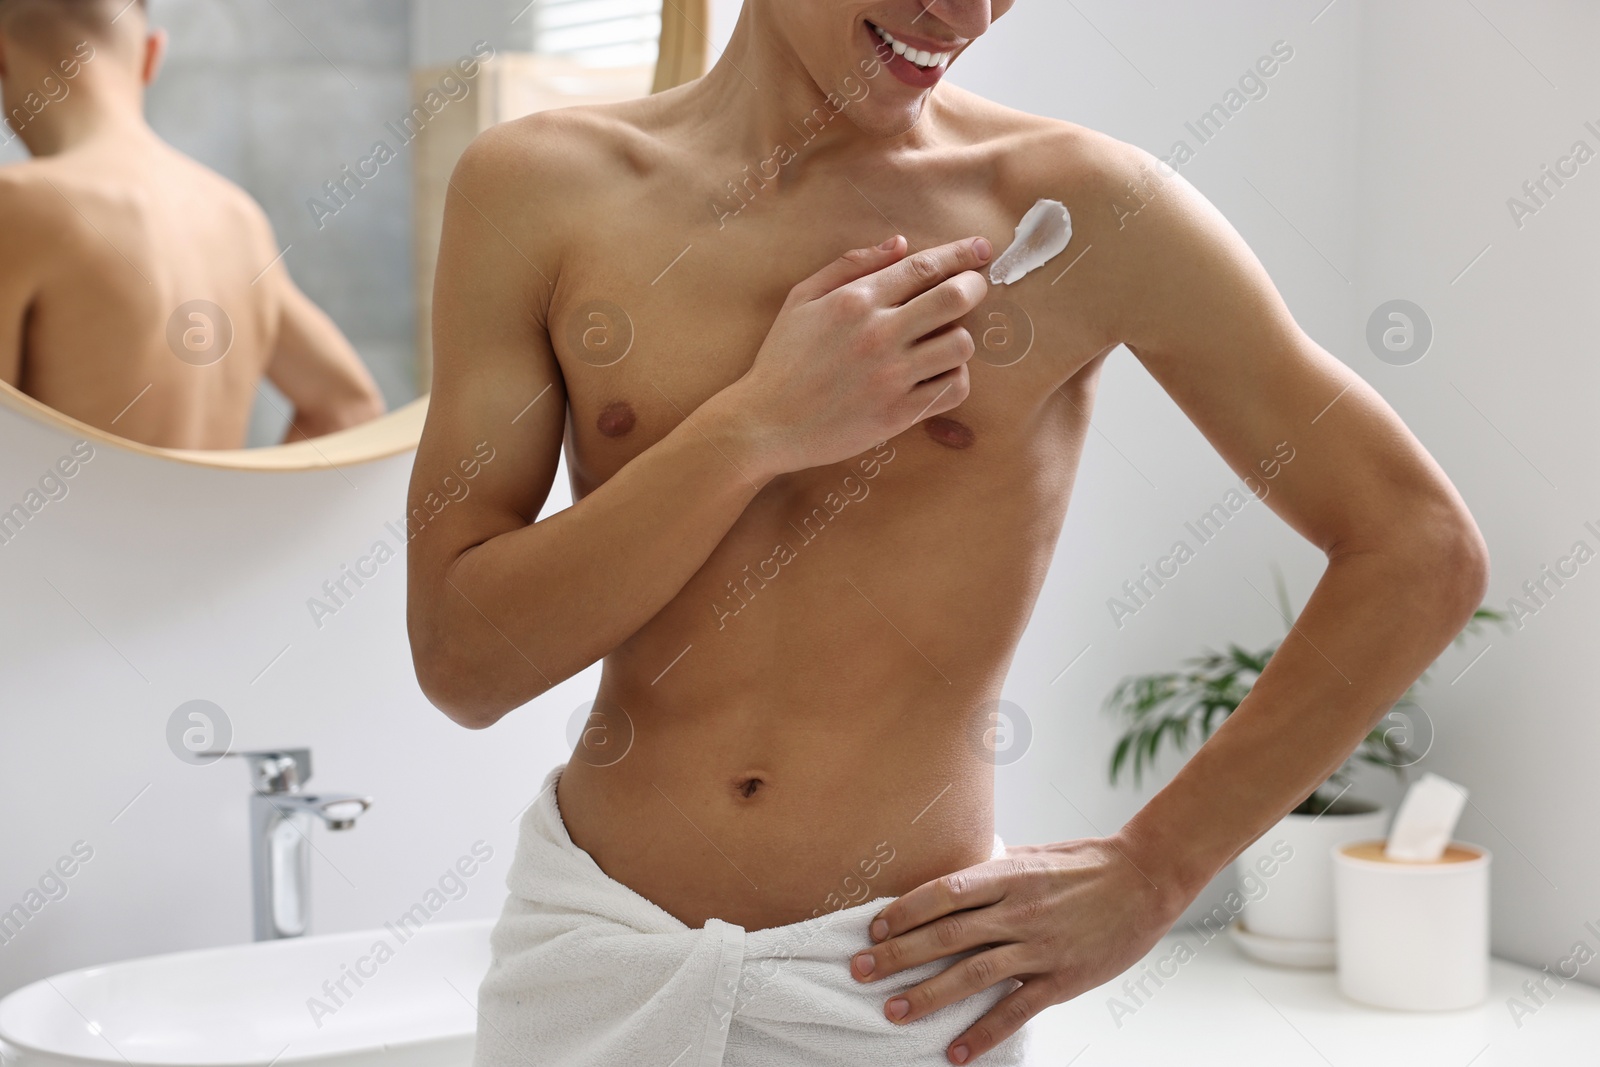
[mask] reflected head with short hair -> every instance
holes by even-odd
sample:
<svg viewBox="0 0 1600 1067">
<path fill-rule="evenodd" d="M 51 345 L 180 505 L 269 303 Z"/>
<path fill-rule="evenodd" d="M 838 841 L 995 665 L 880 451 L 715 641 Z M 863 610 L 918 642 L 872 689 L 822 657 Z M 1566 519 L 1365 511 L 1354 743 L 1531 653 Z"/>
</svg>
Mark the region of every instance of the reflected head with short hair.
<svg viewBox="0 0 1600 1067">
<path fill-rule="evenodd" d="M 60 150 L 83 133 L 103 129 L 109 120 L 142 122 L 143 90 L 155 77 L 165 48 L 165 34 L 149 27 L 145 0 L 0 0 L 0 95 L 8 125 L 19 134 L 36 155 Z"/>
</svg>

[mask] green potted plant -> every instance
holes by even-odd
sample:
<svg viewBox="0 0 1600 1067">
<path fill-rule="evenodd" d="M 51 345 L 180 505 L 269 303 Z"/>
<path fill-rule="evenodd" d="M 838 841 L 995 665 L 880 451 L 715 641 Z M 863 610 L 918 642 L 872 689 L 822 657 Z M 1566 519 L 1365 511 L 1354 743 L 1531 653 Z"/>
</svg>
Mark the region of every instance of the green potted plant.
<svg viewBox="0 0 1600 1067">
<path fill-rule="evenodd" d="M 1359 764 L 1388 768 L 1404 783 L 1406 771 L 1427 753 L 1414 735 L 1426 718 L 1413 696 L 1427 677 L 1426 671 L 1333 775 L 1234 861 L 1242 890 L 1203 922 L 1217 932 L 1231 924 L 1241 947 L 1260 957 L 1303 966 L 1331 966 L 1334 951 L 1331 850 L 1342 842 L 1385 837 L 1389 812 L 1377 804 L 1347 795 Z M 1110 759 L 1110 780 L 1114 786 L 1127 771 L 1137 785 L 1168 748 L 1183 754 L 1203 742 L 1239 706 L 1279 646 L 1277 641 L 1255 651 L 1230 643 L 1224 653 L 1208 650 L 1186 660 L 1181 670 L 1124 677 L 1106 698 L 1105 710 L 1126 723 Z M 1454 641 L 1459 644 L 1489 621 L 1504 625 L 1504 613 L 1481 606 Z M 1284 619 L 1293 619 L 1280 573 L 1274 568 L 1275 584 Z"/>
</svg>

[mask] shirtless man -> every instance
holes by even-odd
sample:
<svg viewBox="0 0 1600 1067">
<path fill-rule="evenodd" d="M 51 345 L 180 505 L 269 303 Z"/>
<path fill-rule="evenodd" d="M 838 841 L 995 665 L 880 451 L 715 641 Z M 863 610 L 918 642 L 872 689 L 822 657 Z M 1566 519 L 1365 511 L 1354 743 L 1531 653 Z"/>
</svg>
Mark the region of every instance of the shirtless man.
<svg viewBox="0 0 1600 1067">
<path fill-rule="evenodd" d="M 149 29 L 142 0 L 0 0 L 0 86 L 7 122 L 34 158 L 0 171 L 0 379 L 68 416 L 145 445 L 216 450 L 243 447 L 260 378 L 267 376 L 295 406 L 285 441 L 326 434 L 382 415 L 385 405 L 372 377 L 334 323 L 292 284 L 267 217 L 247 193 L 163 143 L 143 118 L 143 92 L 159 68 L 166 37 Z"/>
<path fill-rule="evenodd" d="M 727 50 L 706 77 L 643 101 L 540 113 L 487 131 L 460 160 L 446 214 L 435 302 L 436 373 L 411 492 L 416 507 L 485 442 L 497 456 L 409 548 L 409 626 L 417 676 L 428 698 L 460 725 L 481 730 L 597 660 L 604 664 L 594 713 L 629 745 L 620 760 L 572 756 L 556 799 L 572 840 L 607 874 L 695 929 L 714 917 L 754 931 L 808 919 L 879 841 L 895 850 L 870 892 L 898 898 L 871 924 L 872 942 L 837 964 L 863 985 L 965 950 L 973 953 L 881 1007 L 901 1027 L 1006 980 L 1017 987 L 944 1047 L 949 1063 L 971 1062 L 1043 1010 L 1112 978 L 1141 958 L 1223 866 L 1322 783 L 1463 626 L 1485 592 L 1488 553 L 1472 517 L 1446 476 L 1376 391 L 1299 329 L 1263 268 L 1231 226 L 1192 186 L 1142 150 L 1073 124 L 1018 113 L 958 89 L 886 46 L 878 29 L 912 49 L 959 57 L 1012 3 L 992 0 L 747 0 Z M 1125 345 L 1241 476 L 1258 481 L 1283 441 L 1297 457 L 1272 480 L 1267 506 L 1327 555 L 1327 568 L 1287 639 L 1240 708 L 1141 811 L 1109 837 L 1015 846 L 991 860 L 993 762 L 974 757 L 1057 543 L 1105 359 Z M 1064 201 L 1076 225 L 1069 248 L 1015 285 L 989 285 L 984 273 L 1038 198 Z M 564 442 L 575 504 L 537 523 Z M 984 332 L 1000 321 L 1032 325 L 1031 351 L 994 353 Z"/>
</svg>

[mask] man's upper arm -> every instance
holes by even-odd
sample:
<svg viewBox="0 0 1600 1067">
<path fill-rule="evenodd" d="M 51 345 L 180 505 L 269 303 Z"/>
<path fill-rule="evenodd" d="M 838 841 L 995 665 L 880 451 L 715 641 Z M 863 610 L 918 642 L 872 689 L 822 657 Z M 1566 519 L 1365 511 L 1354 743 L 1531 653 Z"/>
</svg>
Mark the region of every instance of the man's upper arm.
<svg viewBox="0 0 1600 1067">
<path fill-rule="evenodd" d="M 252 273 L 263 260 L 271 263 L 251 284 L 267 303 L 266 313 L 274 328 L 274 340 L 262 372 L 294 405 L 296 422 L 307 416 L 320 434 L 352 420 L 362 421 L 382 413 L 382 397 L 370 372 L 333 319 L 295 284 L 284 261 L 270 221 L 256 201 L 242 190 L 228 186 L 234 197 L 247 247 L 254 247 L 247 264 Z"/>
<path fill-rule="evenodd" d="M 430 513 L 427 533 L 412 540 L 408 551 L 412 586 L 425 597 L 444 594 L 438 587 L 451 564 L 467 549 L 535 521 L 557 471 L 566 418 L 566 392 L 544 321 L 562 240 L 556 222 L 573 207 L 553 158 L 569 151 L 560 123 L 537 115 L 481 134 L 458 162 L 447 192 L 433 303 L 434 372 L 428 412 L 409 492 L 409 514 Z M 490 455 L 468 482 L 462 464 Z"/>
<path fill-rule="evenodd" d="M 1299 328 L 1262 265 L 1233 227 L 1189 182 L 1142 150 L 1118 144 L 1103 171 L 1104 193 L 1133 209 L 1096 238 L 1106 246 L 1101 268 L 1127 293 L 1119 337 L 1248 486 L 1280 517 L 1329 556 L 1376 543 L 1418 519 L 1440 519 L 1439 534 L 1454 538 L 1471 519 L 1453 485 L 1380 395 L 1347 366 L 1317 345 Z M 1128 179 L 1143 193 L 1143 207 L 1127 193 Z"/>
</svg>

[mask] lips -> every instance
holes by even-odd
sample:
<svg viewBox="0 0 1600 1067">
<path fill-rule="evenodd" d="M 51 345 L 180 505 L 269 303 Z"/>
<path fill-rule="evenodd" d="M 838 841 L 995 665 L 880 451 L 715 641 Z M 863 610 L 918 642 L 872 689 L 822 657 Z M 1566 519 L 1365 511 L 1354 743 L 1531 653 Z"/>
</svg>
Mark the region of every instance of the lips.
<svg viewBox="0 0 1600 1067">
<path fill-rule="evenodd" d="M 953 46 L 940 46 L 935 42 L 897 34 L 864 20 L 863 27 L 878 57 L 898 80 L 917 88 L 927 88 L 936 84 L 942 77 L 949 61 L 958 49 Z"/>
</svg>

